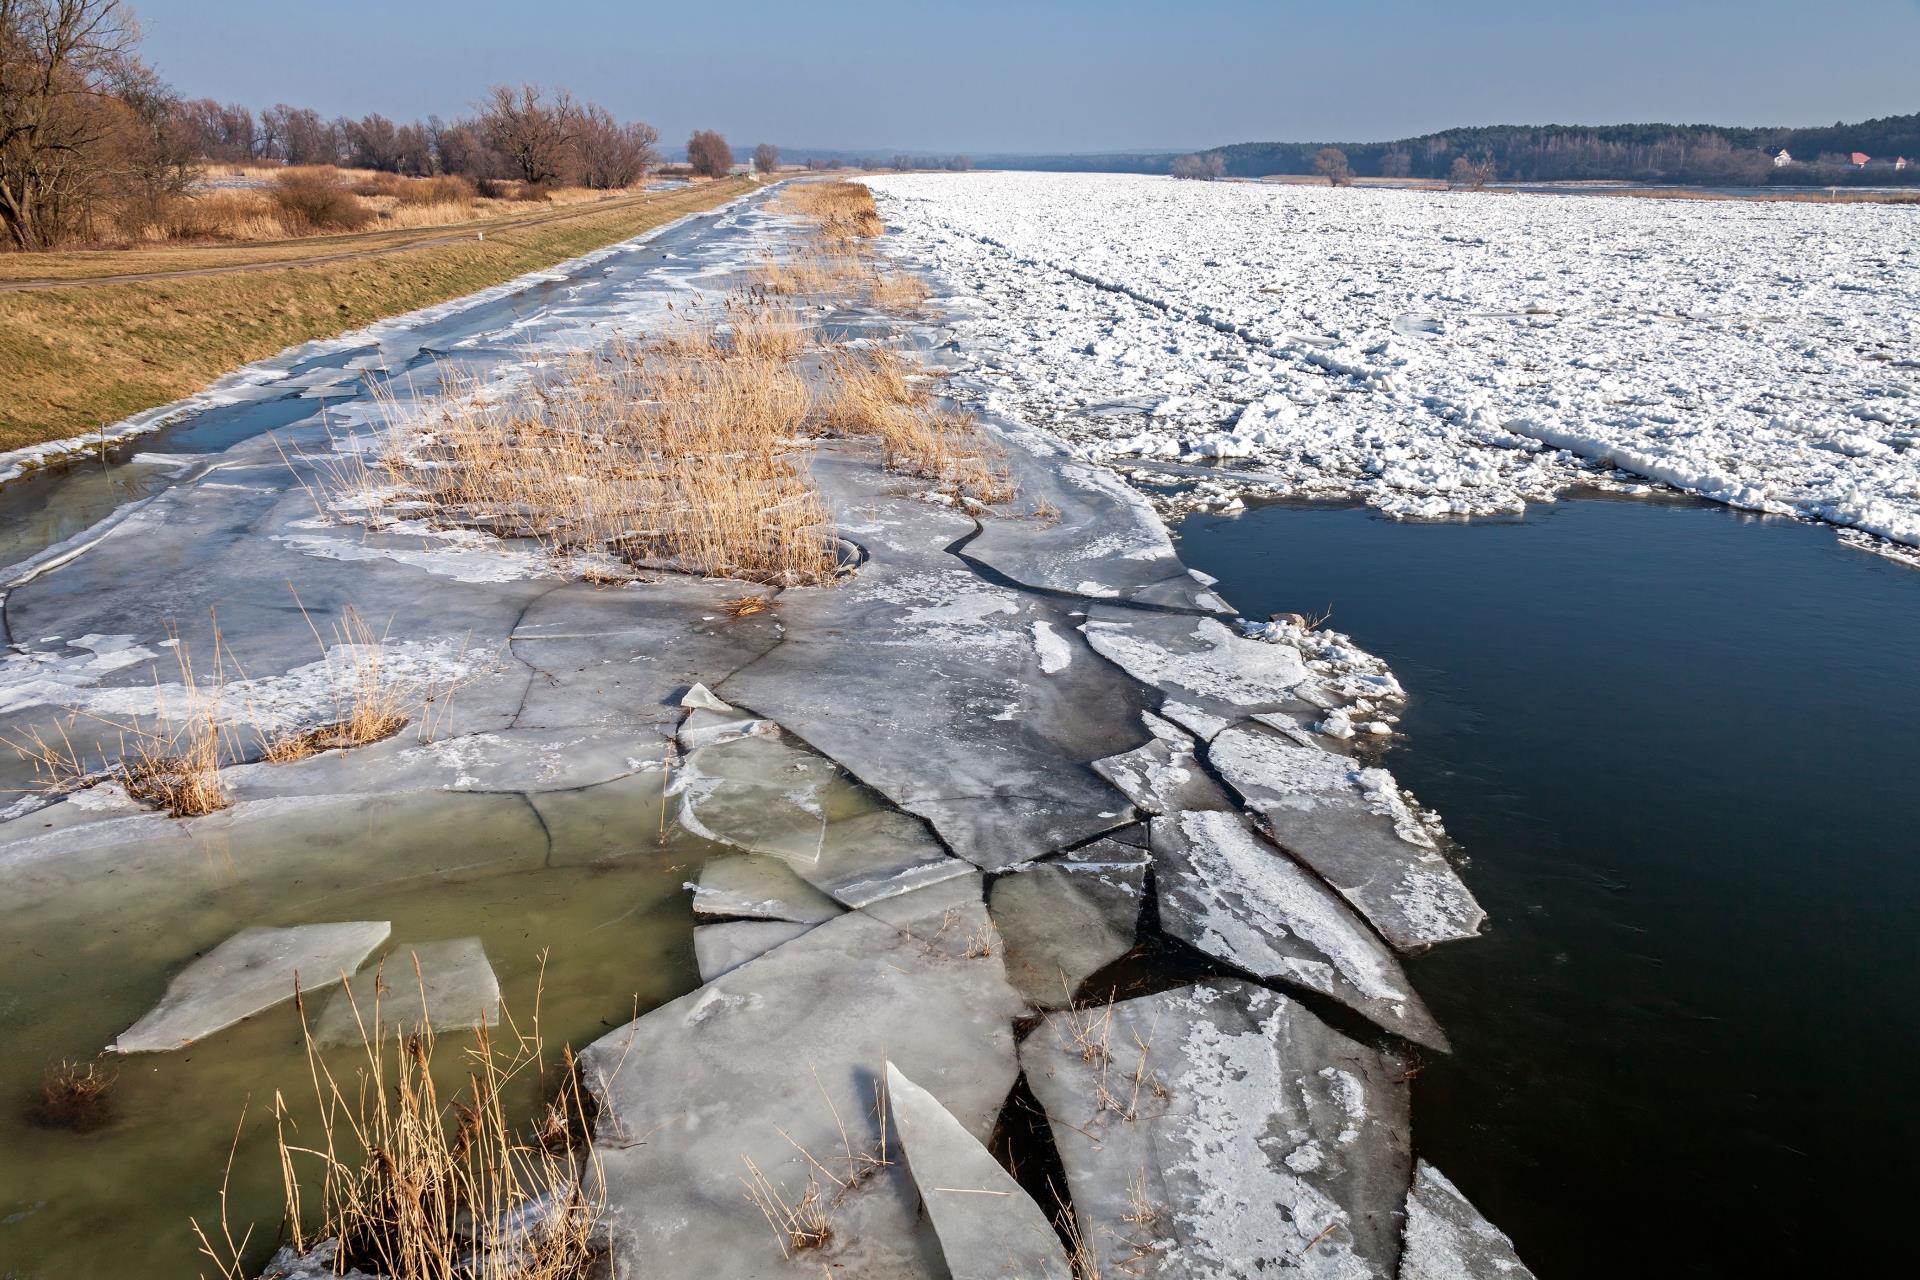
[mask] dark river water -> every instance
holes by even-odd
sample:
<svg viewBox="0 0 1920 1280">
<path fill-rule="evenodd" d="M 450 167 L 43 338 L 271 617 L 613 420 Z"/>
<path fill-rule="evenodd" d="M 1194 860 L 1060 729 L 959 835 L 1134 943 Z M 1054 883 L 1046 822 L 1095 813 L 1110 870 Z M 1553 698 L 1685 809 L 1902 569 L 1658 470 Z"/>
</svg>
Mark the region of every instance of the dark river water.
<svg viewBox="0 0 1920 1280">
<path fill-rule="evenodd" d="M 1587 499 L 1531 508 L 1525 517 L 1450 524 L 1397 523 L 1361 509 L 1287 503 L 1186 520 L 1177 533 L 1184 560 L 1218 577 L 1229 602 L 1248 616 L 1334 607 L 1331 625 L 1389 661 L 1412 697 L 1387 763 L 1422 802 L 1439 810 L 1465 857 L 1464 875 L 1491 916 L 1486 936 L 1415 958 L 1409 972 L 1457 1046 L 1417 1082 L 1415 1144 L 1508 1233 L 1541 1277 L 1911 1275 L 1911 1185 L 1920 1149 L 1920 791 L 1920 571 L 1837 544 L 1831 530 L 1685 501 Z"/>
</svg>

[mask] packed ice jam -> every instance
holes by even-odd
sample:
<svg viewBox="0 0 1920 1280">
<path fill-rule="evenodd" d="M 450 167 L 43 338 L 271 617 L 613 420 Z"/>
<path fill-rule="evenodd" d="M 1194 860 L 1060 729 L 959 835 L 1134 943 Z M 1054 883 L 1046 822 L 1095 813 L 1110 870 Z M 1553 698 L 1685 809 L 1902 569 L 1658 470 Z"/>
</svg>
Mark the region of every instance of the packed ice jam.
<svg viewBox="0 0 1920 1280">
<path fill-rule="evenodd" d="M 1829 521 L 1879 550 L 1901 553 L 1920 545 L 1920 226 L 1908 207 L 1319 188 L 1122 176 L 1014 174 L 891 176 L 871 180 L 896 239 L 959 294 L 960 334 L 1004 410 L 1057 431 L 1088 457 L 1124 466 L 1228 463 L 1237 476 L 1202 481 L 1199 502 L 1226 506 L 1248 491 L 1312 498 L 1358 498 L 1396 517 L 1426 518 L 1511 512 L 1583 485 L 1628 490 L 1654 481 L 1745 509 Z"/>
</svg>

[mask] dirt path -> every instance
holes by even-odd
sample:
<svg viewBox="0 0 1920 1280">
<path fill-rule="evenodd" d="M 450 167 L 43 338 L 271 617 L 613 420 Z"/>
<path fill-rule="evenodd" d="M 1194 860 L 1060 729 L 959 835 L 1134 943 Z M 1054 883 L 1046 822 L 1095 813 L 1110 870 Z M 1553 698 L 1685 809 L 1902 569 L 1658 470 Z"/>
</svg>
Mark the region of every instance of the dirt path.
<svg viewBox="0 0 1920 1280">
<path fill-rule="evenodd" d="M 374 258 L 483 238 L 488 231 L 500 232 L 545 226 L 585 216 L 606 214 L 622 208 L 642 206 L 655 199 L 655 192 L 621 200 L 599 201 L 491 220 L 481 225 L 468 224 L 457 231 L 445 231 L 371 246 L 293 257 L 201 267 L 80 277 L 40 277 L 0 281 L 0 292 L 97 287 L 328 265 Z M 373 234 L 392 237 L 392 231 Z"/>
</svg>

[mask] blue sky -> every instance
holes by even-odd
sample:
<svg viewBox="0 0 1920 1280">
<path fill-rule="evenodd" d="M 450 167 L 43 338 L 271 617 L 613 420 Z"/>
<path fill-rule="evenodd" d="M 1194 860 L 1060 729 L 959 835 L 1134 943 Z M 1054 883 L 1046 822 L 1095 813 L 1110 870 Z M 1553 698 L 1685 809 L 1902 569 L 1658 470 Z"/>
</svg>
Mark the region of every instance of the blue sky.
<svg viewBox="0 0 1920 1280">
<path fill-rule="evenodd" d="M 1373 140 L 1464 124 L 1651 120 L 1814 125 L 1920 110 L 1920 0 L 1600 0 L 1586 4 L 1505 0 L 1273 0 L 934 2 L 711 0 L 665 4 L 612 0 L 305 0 L 134 0 L 150 58 L 181 92 L 262 106 L 281 100 L 335 114 L 460 115 L 491 81 L 560 83 L 624 116 L 652 121 L 673 142 L 695 127 L 718 127 L 735 142 L 949 151 L 1171 149 L 1249 140 Z"/>
</svg>

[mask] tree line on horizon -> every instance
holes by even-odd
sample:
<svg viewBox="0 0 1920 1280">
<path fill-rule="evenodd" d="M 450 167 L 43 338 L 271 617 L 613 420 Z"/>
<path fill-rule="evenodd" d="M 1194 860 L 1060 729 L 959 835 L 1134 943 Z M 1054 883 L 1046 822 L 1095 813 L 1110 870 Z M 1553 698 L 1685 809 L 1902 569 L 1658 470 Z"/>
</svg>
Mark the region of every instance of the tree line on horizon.
<svg viewBox="0 0 1920 1280">
<path fill-rule="evenodd" d="M 1920 114 L 1818 128 L 1725 128 L 1699 125 L 1637 124 L 1612 126 L 1492 126 L 1454 129 L 1392 142 L 1339 145 L 1357 175 L 1386 177 L 1449 178 L 1457 160 L 1492 166 L 1503 181 L 1615 180 L 1680 182 L 1707 185 L 1843 185 L 1920 180 L 1916 169 L 1857 168 L 1849 157 L 1856 151 L 1890 161 L 1899 155 L 1920 161 Z M 1318 144 L 1244 143 L 1212 149 L 1230 176 L 1315 172 L 1314 159 L 1324 148 Z M 1784 148 L 1796 162 L 1776 166 L 1775 157 Z"/>
<path fill-rule="evenodd" d="M 105 216 L 122 225 L 156 221 L 194 189 L 204 162 L 346 167 L 414 177 L 446 175 L 468 180 L 484 195 L 497 184 L 513 183 L 519 196 L 566 184 L 613 191 L 633 184 L 661 162 L 656 128 L 642 121 L 621 121 L 604 107 L 529 84 L 493 86 L 467 116 L 400 123 L 379 114 L 328 119 L 311 109 L 281 103 L 257 112 L 241 105 L 180 98 L 138 54 L 139 26 L 123 0 L 0 0 L 0 244 L 30 251 L 88 239 Z M 722 135 L 705 129 L 688 140 L 690 172 L 717 177 L 732 169 L 734 156 Z M 754 159 L 764 172 L 778 164 L 777 151 L 764 143 Z"/>
<path fill-rule="evenodd" d="M 1509 181 L 1605 180 L 1682 182 L 1709 185 L 1875 185 L 1920 183 L 1920 113 L 1818 127 L 1747 128 L 1652 123 L 1609 126 L 1492 126 L 1454 129 L 1386 142 L 1335 144 L 1355 176 L 1455 179 L 1461 161 L 1478 173 Z M 1170 173 L 1185 177 L 1246 177 L 1319 173 L 1315 162 L 1328 143 L 1239 143 L 1180 155 L 1164 152 L 982 156 L 982 163 L 994 167 L 1077 172 Z M 1879 162 L 1860 170 L 1850 160 L 1856 150 L 1882 162 L 1905 156 L 1910 164 L 1901 172 Z M 1776 167 L 1774 158 L 1784 148 L 1795 162 Z"/>
</svg>

